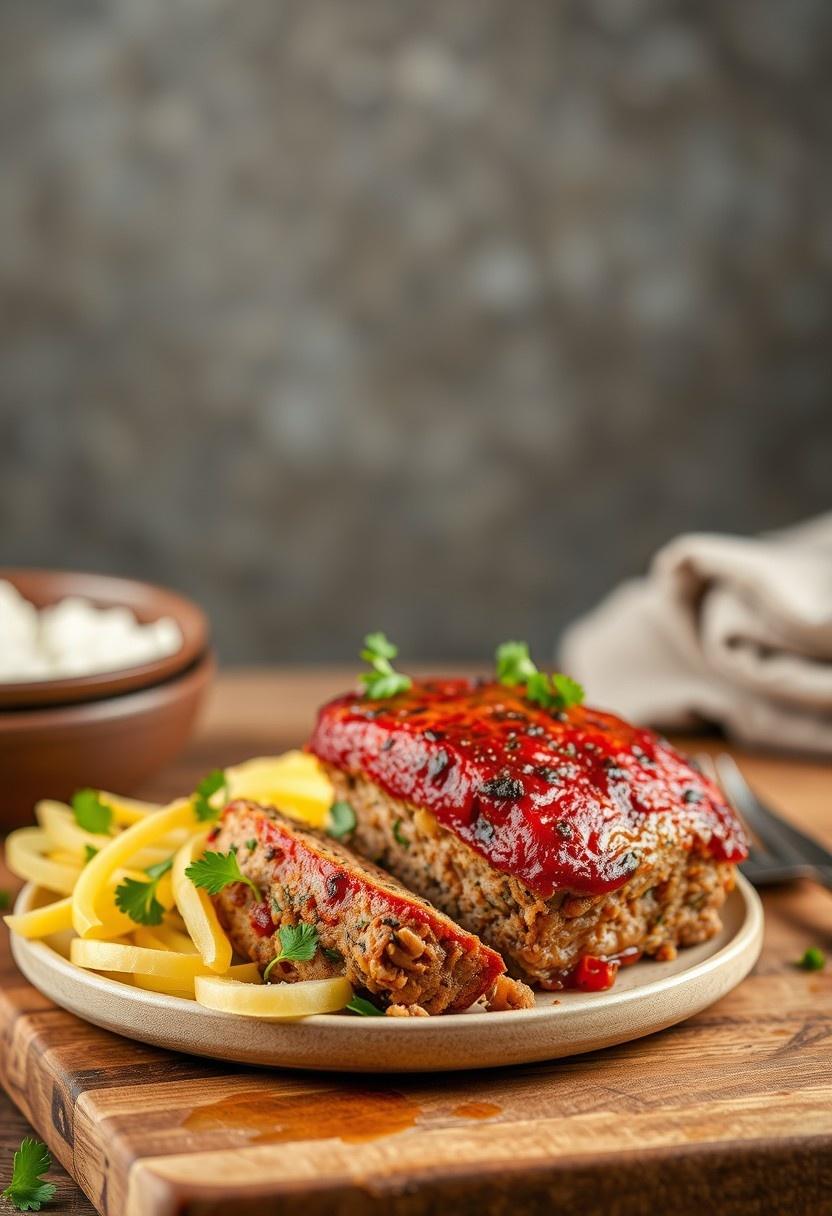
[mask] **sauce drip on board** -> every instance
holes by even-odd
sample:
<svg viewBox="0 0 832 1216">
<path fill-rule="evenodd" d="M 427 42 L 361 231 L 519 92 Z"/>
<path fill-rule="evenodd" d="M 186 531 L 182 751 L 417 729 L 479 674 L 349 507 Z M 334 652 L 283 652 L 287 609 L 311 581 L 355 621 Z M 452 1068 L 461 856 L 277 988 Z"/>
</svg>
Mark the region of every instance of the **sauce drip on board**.
<svg viewBox="0 0 832 1216">
<path fill-rule="evenodd" d="M 649 730 L 630 725 L 613 715 L 581 705 L 556 713 L 527 702 L 521 688 L 509 688 L 493 682 L 456 679 L 418 682 L 407 692 L 380 702 L 355 693 L 339 697 L 322 708 L 308 748 L 321 760 L 351 774 L 364 774 L 394 797 L 431 811 L 438 820 L 498 870 L 516 877 L 545 900 L 559 890 L 599 895 L 622 887 L 636 871 L 644 854 L 659 843 L 680 842 L 718 860 L 738 862 L 747 856 L 743 827 L 718 790 L 665 741 Z"/>
</svg>

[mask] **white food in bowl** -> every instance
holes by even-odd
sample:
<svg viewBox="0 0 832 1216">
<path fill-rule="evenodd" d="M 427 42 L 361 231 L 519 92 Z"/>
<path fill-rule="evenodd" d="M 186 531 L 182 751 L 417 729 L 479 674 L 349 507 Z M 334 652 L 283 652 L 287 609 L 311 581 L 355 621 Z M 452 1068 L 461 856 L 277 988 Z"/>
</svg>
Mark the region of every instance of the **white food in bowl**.
<svg viewBox="0 0 832 1216">
<path fill-rule="evenodd" d="M 78 597 L 69 597 L 40 611 L 22 596 L 11 582 L 0 580 L 0 682 L 15 682 L 85 676 L 137 666 L 167 657 L 177 652 L 183 644 L 182 634 L 177 622 L 168 616 L 146 624 L 139 623 L 131 610 L 125 607 L 98 608 L 91 601 Z"/>
</svg>

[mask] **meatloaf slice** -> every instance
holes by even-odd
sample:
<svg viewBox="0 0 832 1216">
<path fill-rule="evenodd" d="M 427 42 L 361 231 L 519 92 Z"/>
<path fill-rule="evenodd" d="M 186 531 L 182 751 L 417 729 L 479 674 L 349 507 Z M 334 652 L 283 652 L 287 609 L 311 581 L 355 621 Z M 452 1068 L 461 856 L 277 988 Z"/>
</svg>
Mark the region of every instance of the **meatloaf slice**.
<svg viewBox="0 0 832 1216">
<path fill-rule="evenodd" d="M 264 967 L 281 952 L 279 929 L 303 923 L 313 925 L 318 933 L 316 954 L 307 962 L 278 962 L 271 973 L 288 982 L 345 975 L 354 986 L 373 995 L 378 1004 L 394 1012 L 437 1014 L 465 1009 L 484 995 L 503 1007 L 534 1003 L 530 991 L 503 976 L 506 966 L 498 954 L 373 864 L 354 855 L 350 850 L 314 829 L 303 827 L 277 810 L 238 800 L 227 807 L 211 846 L 223 852 L 234 850 L 243 873 L 257 884 L 264 897 L 259 903 L 248 885 L 235 884 L 225 888 L 214 900 L 219 918 L 238 952 Z"/>
<path fill-rule="evenodd" d="M 716 789 L 661 737 L 582 704 L 555 711 L 530 702 L 523 689 L 485 681 L 441 680 L 416 683 L 406 692 L 379 701 L 351 693 L 322 707 L 309 747 L 328 769 L 337 797 L 353 805 L 357 822 L 348 844 L 373 859 L 502 953 L 513 972 L 543 987 L 560 987 L 589 970 L 595 988 L 614 978 L 617 955 L 671 957 L 678 946 L 704 941 L 719 930 L 718 910 L 734 882 L 735 864 L 747 855 L 741 822 Z"/>
<path fill-rule="evenodd" d="M 706 940 L 720 930 L 719 910 L 734 882 L 734 866 L 675 845 L 652 855 L 622 888 L 596 896 L 562 889 L 545 900 L 518 879 L 500 872 L 440 824 L 431 812 L 394 798 L 370 780 L 328 768 L 338 798 L 350 802 L 356 813 L 356 828 L 347 839 L 358 852 L 378 858 L 381 865 L 499 951 L 508 963 L 510 972 L 538 987 L 557 989 L 573 982 L 570 976 L 582 958 L 606 960 L 640 954 L 666 959 L 675 957 L 677 946 L 690 946 Z M 586 986 L 607 987 L 596 968 Z M 615 963 L 607 979 L 614 979 Z"/>
</svg>

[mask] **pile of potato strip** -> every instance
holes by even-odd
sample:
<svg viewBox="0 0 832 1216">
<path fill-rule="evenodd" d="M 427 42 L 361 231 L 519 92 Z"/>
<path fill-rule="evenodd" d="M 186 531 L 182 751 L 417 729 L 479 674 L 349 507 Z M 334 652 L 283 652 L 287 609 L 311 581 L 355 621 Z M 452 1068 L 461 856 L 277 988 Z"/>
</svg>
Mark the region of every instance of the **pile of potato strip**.
<svg viewBox="0 0 832 1216">
<path fill-rule="evenodd" d="M 209 896 L 186 876 L 187 867 L 202 855 L 212 823 L 199 821 L 190 796 L 161 807 L 97 790 L 98 797 L 111 811 L 111 834 L 99 836 L 80 827 L 69 805 L 45 799 L 34 808 L 38 826 L 16 830 L 6 840 L 6 862 L 15 875 L 37 886 L 36 908 L 3 918 L 12 931 L 27 939 L 45 939 L 75 964 L 128 985 L 195 1001 L 214 1010 L 268 1019 L 295 1018 L 342 1010 L 352 998 L 352 988 L 345 978 L 264 984 L 255 963 L 234 964 L 231 944 L 219 922 Z M 211 799 L 218 812 L 226 802 L 240 797 L 275 806 L 313 826 L 323 826 L 332 798 L 332 788 L 313 757 L 296 751 L 277 757 L 258 758 L 225 770 L 226 787 Z M 165 911 L 160 925 L 139 925 L 116 906 L 115 888 L 128 877 L 147 882 L 146 868 L 173 858 L 171 869 L 156 882 L 156 898 Z"/>
</svg>

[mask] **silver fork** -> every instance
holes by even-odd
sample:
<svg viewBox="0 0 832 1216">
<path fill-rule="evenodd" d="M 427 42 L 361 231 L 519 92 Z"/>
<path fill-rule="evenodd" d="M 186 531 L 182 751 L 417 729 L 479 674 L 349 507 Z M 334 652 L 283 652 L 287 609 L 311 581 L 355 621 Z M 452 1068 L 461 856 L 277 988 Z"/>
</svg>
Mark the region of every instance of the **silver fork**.
<svg viewBox="0 0 832 1216">
<path fill-rule="evenodd" d="M 758 843 L 750 845 L 748 860 L 739 867 L 755 886 L 772 885 L 800 878 L 814 879 L 832 891 L 832 853 L 817 841 L 778 815 L 755 795 L 733 758 L 728 753 L 721 753 L 714 760 L 707 752 L 696 755 L 695 761 L 700 770 L 721 788 L 726 798 L 735 808 Z"/>
</svg>

